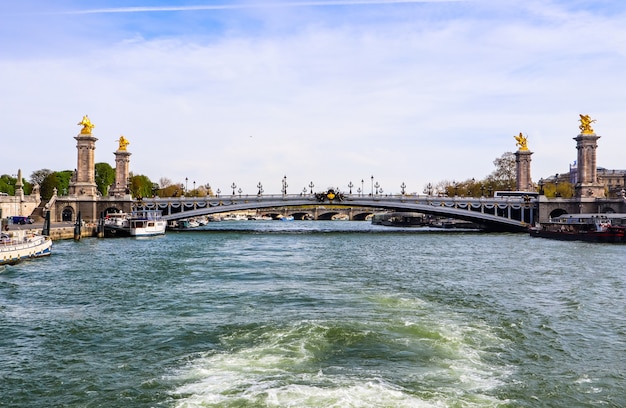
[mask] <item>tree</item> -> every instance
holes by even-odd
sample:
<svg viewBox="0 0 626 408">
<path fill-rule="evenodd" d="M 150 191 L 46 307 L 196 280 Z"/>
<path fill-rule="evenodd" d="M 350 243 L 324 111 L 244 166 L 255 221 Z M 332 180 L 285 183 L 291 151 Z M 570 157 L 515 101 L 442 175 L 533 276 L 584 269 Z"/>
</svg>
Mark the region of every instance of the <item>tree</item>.
<svg viewBox="0 0 626 408">
<path fill-rule="evenodd" d="M 44 180 L 49 174 L 53 173 L 53 171 L 49 169 L 41 169 L 33 172 L 30 177 L 30 181 L 33 185 L 38 184 L 41 186 Z"/>
<path fill-rule="evenodd" d="M 65 170 L 63 171 L 55 172 L 56 177 L 58 182 L 57 186 L 58 194 L 61 195 L 67 195 L 69 188 L 70 181 L 73 175 L 73 171 L 69 170 Z"/>
<path fill-rule="evenodd" d="M 170 178 L 162 177 L 159 179 L 159 186 L 162 190 L 163 189 L 172 185 L 173 184 Z"/>
<path fill-rule="evenodd" d="M 100 163 L 95 163 L 95 180 L 98 190 L 103 196 L 107 196 L 109 188 L 115 181 L 115 170 L 107 163 L 104 162 Z"/>
<path fill-rule="evenodd" d="M 147 176 L 143 175 L 139 175 L 135 176 L 134 175 L 130 177 L 130 184 L 129 188 L 133 197 L 140 199 L 143 197 L 151 197 L 153 193 L 153 183 Z"/>
<path fill-rule="evenodd" d="M 161 197 L 174 197 L 181 196 L 183 190 L 180 185 L 172 184 L 160 189 L 159 188 L 157 195 Z"/>
<path fill-rule="evenodd" d="M 43 200 L 49 200 L 53 195 L 55 187 L 58 190 L 59 181 L 57 177 L 57 173 L 50 173 L 43 179 L 40 188 L 40 193 Z"/>
<path fill-rule="evenodd" d="M 15 188 L 16 178 L 10 176 L 6 174 L 5 174 L 1 176 L 0 177 L 0 192 L 6 193 L 9 195 L 14 195 L 15 193 Z"/>
<path fill-rule="evenodd" d="M 506 152 L 500 157 L 495 159 L 493 163 L 496 168 L 486 179 L 485 182 L 493 190 L 511 190 L 515 188 L 516 184 L 516 162 L 514 153 L 510 152 Z"/>
</svg>

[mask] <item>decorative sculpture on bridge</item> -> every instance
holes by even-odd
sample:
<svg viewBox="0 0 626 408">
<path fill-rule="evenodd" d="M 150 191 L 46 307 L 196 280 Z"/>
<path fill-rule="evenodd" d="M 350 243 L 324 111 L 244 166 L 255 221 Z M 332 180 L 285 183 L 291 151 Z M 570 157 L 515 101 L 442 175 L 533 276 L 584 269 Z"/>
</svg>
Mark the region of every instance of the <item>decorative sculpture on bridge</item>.
<svg viewBox="0 0 626 408">
<path fill-rule="evenodd" d="M 121 135 L 118 141 L 119 142 L 119 146 L 118 150 L 121 151 L 125 151 L 127 150 L 127 146 L 131 143 L 122 135 Z"/>
<path fill-rule="evenodd" d="M 81 121 L 76 125 L 82 125 L 83 127 L 80 132 L 82 134 L 90 135 L 92 133 L 92 129 L 95 127 L 94 123 L 93 125 L 87 115 L 84 115 Z"/>
<path fill-rule="evenodd" d="M 580 114 L 580 120 L 581 124 L 578 129 L 580 129 L 582 134 L 594 134 L 594 130 L 591 127 L 591 123 L 596 122 L 596 120 L 592 120 L 589 115 L 586 115 Z"/>
<path fill-rule="evenodd" d="M 336 191 L 335 190 L 331 188 L 324 192 L 318 193 L 315 194 L 316 198 L 319 202 L 323 202 L 328 199 L 331 204 L 333 200 L 343 201 L 345 197 L 343 193 Z"/>
<path fill-rule="evenodd" d="M 527 144 L 527 137 L 523 136 L 523 133 L 521 132 L 520 131 L 519 135 L 514 136 L 515 139 L 517 143 L 516 142 L 516 146 L 519 146 L 519 150 L 524 151 L 525 151 L 529 150 Z"/>
</svg>

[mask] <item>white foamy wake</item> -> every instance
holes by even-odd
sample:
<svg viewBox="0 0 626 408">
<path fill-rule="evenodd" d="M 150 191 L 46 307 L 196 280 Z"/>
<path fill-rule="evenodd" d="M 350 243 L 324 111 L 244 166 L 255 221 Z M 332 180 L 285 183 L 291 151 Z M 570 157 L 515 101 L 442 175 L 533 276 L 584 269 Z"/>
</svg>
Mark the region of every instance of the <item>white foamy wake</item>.
<svg viewBox="0 0 626 408">
<path fill-rule="evenodd" d="M 396 303 L 385 301 L 385 310 L 391 308 L 401 312 L 395 317 L 382 317 L 359 326 L 342 326 L 340 322 L 299 322 L 291 326 L 263 326 L 225 336 L 223 351 L 210 352 L 193 360 L 167 379 L 179 385 L 171 394 L 175 406 L 183 408 L 217 406 L 322 407 L 446 407 L 450 406 L 477 407 L 494 407 L 508 403 L 495 397 L 493 391 L 509 373 L 510 369 L 487 362 L 485 356 L 498 352 L 503 342 L 480 322 L 468 322 L 466 317 L 429 309 L 424 302 L 405 301 Z"/>
</svg>

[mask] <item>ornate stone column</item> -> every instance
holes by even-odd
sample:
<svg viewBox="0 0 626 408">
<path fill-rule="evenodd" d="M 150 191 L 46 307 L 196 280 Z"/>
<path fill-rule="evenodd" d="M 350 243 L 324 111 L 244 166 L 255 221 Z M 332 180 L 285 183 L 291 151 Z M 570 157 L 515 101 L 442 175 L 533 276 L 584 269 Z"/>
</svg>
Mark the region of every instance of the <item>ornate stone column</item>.
<svg viewBox="0 0 626 408">
<path fill-rule="evenodd" d="M 129 171 L 129 166 L 131 153 L 127 151 L 128 140 L 124 136 L 120 136 L 118 150 L 114 152 L 115 157 L 116 169 L 115 182 L 113 187 L 110 191 L 110 195 L 121 196 L 127 194 Z"/>
<path fill-rule="evenodd" d="M 532 181 L 530 164 L 532 152 L 527 148 L 527 139 L 521 132 L 518 136 L 514 136 L 517 142 L 516 145 L 520 147 L 516 153 L 515 151 L 516 163 L 516 190 L 521 191 L 534 191 L 534 185 Z"/>
<path fill-rule="evenodd" d="M 78 149 L 77 165 L 75 172 L 69 185 L 69 195 L 84 195 L 93 197 L 97 196 L 97 186 L 95 182 L 95 143 L 98 139 L 92 136 L 92 130 L 95 126 L 90 121 L 86 114 L 82 121 L 77 124 L 83 126 L 80 132 L 75 138 L 77 141 L 77 151 Z"/>
<path fill-rule="evenodd" d="M 597 163 L 596 158 L 597 140 L 601 137 L 595 134 L 591 127 L 591 123 L 596 121 L 590 119 L 588 115 L 580 115 L 580 127 L 581 133 L 573 139 L 577 141 L 577 178 L 575 186 L 576 197 L 583 198 L 605 198 L 605 187 L 598 181 L 597 174 Z"/>
</svg>

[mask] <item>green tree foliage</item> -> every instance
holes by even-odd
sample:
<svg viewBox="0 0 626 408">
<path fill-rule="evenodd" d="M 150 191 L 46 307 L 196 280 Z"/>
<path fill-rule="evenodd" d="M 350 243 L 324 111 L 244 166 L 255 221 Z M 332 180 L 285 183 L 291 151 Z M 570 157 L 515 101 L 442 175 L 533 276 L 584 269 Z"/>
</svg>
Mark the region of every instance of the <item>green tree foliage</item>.
<svg viewBox="0 0 626 408">
<path fill-rule="evenodd" d="M 52 197 L 55 187 L 58 190 L 59 181 L 58 181 L 56 173 L 49 173 L 43 180 L 40 186 L 40 193 L 43 200 L 48 200 Z"/>
<path fill-rule="evenodd" d="M 5 174 L 1 176 L 0 177 L 0 192 L 6 193 L 10 195 L 14 195 L 15 193 L 15 188 L 16 178 L 10 176 L 10 175 Z"/>
<path fill-rule="evenodd" d="M 157 195 L 161 197 L 178 197 L 182 195 L 183 193 L 183 189 L 180 185 L 172 184 L 158 190 Z"/>
<path fill-rule="evenodd" d="M 130 177 L 130 189 L 131 193 L 134 198 L 139 199 L 145 197 L 151 197 L 153 194 L 153 183 L 147 176 L 143 175 L 139 175 L 135 176 L 134 175 Z"/>
<path fill-rule="evenodd" d="M 6 193 L 10 195 L 15 195 L 16 186 L 17 178 L 9 175 L 4 175 L 0 176 L 0 192 Z M 30 194 L 32 190 L 32 184 L 24 179 L 22 179 L 23 190 L 26 195 Z"/>
<path fill-rule="evenodd" d="M 559 181 L 558 185 L 554 183 L 547 183 L 543 185 L 543 191 L 545 196 L 549 198 L 561 197 L 562 198 L 572 198 L 575 193 L 575 189 L 573 184 L 569 182 Z"/>
<path fill-rule="evenodd" d="M 98 190 L 103 196 L 107 196 L 109 188 L 115 181 L 115 169 L 111 167 L 108 163 L 103 162 L 101 163 L 95 163 L 95 180 Z"/>
<path fill-rule="evenodd" d="M 48 200 L 52 197 L 55 187 L 57 190 L 57 195 L 67 195 L 73 171 L 69 170 L 63 170 L 65 171 L 54 172 L 49 174 L 45 177 L 40 185 L 41 187 L 40 192 L 43 200 Z"/>
<path fill-rule="evenodd" d="M 55 172 L 58 183 L 57 188 L 59 195 L 68 195 L 69 185 L 74 171 L 69 170 L 65 170 L 63 171 Z"/>
</svg>

